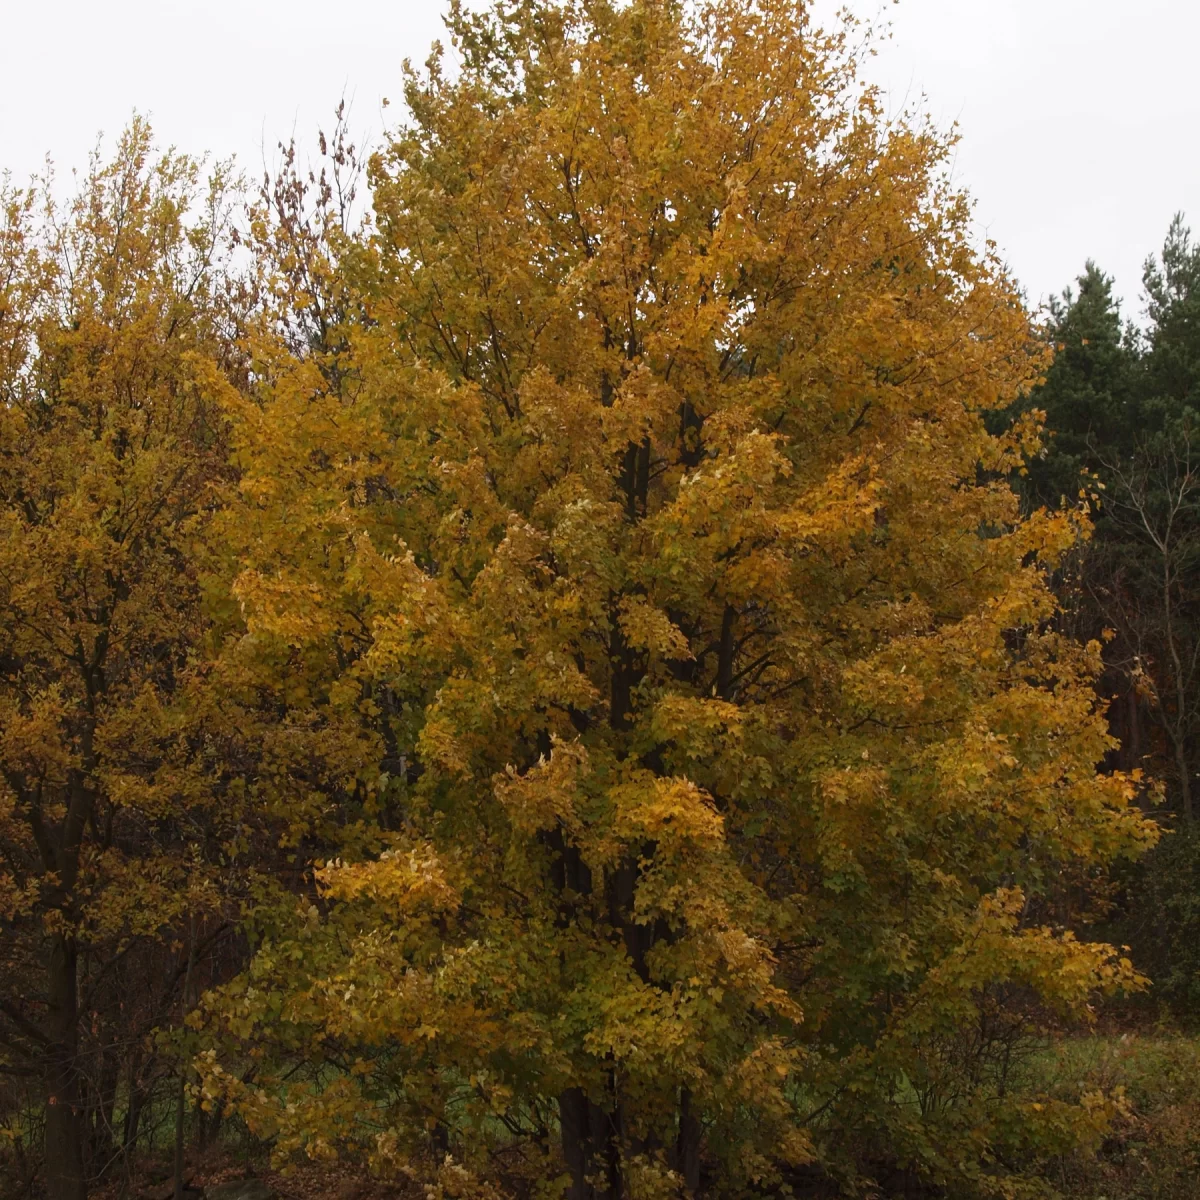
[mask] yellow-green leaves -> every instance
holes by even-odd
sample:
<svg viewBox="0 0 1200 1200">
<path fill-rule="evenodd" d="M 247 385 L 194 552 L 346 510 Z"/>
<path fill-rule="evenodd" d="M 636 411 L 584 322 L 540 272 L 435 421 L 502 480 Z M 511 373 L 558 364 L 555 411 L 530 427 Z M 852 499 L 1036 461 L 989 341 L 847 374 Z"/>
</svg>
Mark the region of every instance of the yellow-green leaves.
<svg viewBox="0 0 1200 1200">
<path fill-rule="evenodd" d="M 226 332 L 239 321 L 236 283 L 229 268 L 231 187 L 224 167 L 205 183 L 198 164 L 174 153 L 156 154 L 148 126 L 136 119 L 118 141 L 111 161 L 95 156 L 73 200 L 59 206 L 48 182 L 38 195 L 3 193 L 0 209 L 0 638 L 0 910 L 4 915 L 4 976 L 0 983 L 2 1066 L 41 1079 L 45 1095 L 48 1194 L 74 1197 L 120 1153 L 97 1114 L 112 1111 L 114 1082 L 152 1063 L 151 1032 L 179 1013 L 180 993 L 198 937 L 218 937 L 230 908 L 220 849 L 239 829 L 227 771 L 210 769 L 219 731 L 203 721 L 203 672 L 196 667 L 208 640 L 204 577 L 213 547 L 211 518 L 229 471 L 226 417 L 243 365 Z"/>
<path fill-rule="evenodd" d="M 343 303 L 335 374 L 262 343 L 274 366 L 235 423 L 244 477 L 231 522 L 249 631 L 233 658 L 299 727 L 283 777 L 300 790 L 344 749 L 348 783 L 325 803 L 386 825 L 329 878 L 329 912 L 264 952 L 256 969 L 312 1010 L 234 1004 L 239 1032 L 318 1057 L 334 1035 L 363 1045 L 361 1125 L 348 1141 L 387 1126 L 388 1155 L 448 1149 L 479 1178 L 520 1157 L 508 1185 L 517 1193 L 568 1174 L 574 1197 L 694 1191 L 700 1166 L 729 1195 L 784 1186 L 795 1163 L 817 1156 L 846 1179 L 891 1153 L 960 1195 L 988 1194 L 1006 1116 L 980 1124 L 979 1113 L 1009 1110 L 992 1031 L 1026 1031 L 1049 1005 L 1085 1016 L 1091 994 L 1140 982 L 1106 950 L 1064 936 L 1057 887 L 1146 842 L 1125 781 L 1096 774 L 1110 743 L 1090 685 L 1097 657 L 1058 633 L 1046 574 L 1081 531 L 1063 516 L 1024 522 L 1001 476 L 1031 444 L 1028 429 L 993 438 L 982 413 L 1010 402 L 1041 370 L 1027 315 L 998 262 L 970 248 L 967 203 L 942 182 L 949 142 L 928 125 L 886 121 L 879 98 L 858 84 L 844 31 L 821 35 L 791 0 L 644 3 L 531 4 L 451 17 L 462 71 L 409 77 L 409 120 L 371 163 L 375 227 L 331 250 Z"/>
</svg>

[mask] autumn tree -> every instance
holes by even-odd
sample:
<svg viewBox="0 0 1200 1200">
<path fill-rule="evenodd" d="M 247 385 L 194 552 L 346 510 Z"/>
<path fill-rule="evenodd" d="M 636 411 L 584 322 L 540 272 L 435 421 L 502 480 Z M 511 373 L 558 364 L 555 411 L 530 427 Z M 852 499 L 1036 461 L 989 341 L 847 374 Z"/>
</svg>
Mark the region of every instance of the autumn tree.
<svg viewBox="0 0 1200 1200">
<path fill-rule="evenodd" d="M 0 244 L 0 935 L 0 1072 L 38 1081 L 45 1114 L 45 1183 L 50 1200 L 76 1200 L 130 1142 L 148 1086 L 144 1057 L 151 1032 L 175 1020 L 182 978 L 203 949 L 185 931 L 217 930 L 222 801 L 196 766 L 203 736 L 178 703 L 205 632 L 198 561 L 214 486 L 228 472 L 223 394 L 236 370 L 226 280 L 231 196 L 221 169 L 206 184 L 198 164 L 175 154 L 155 154 L 149 128 L 139 119 L 121 138 L 110 161 L 95 157 L 74 199 L 61 208 L 53 187 L 5 191 Z"/>
<path fill-rule="evenodd" d="M 1038 444 L 1030 422 L 993 436 L 983 416 L 1011 404 L 1045 367 L 1027 315 L 999 264 L 968 241 L 969 203 L 947 183 L 948 139 L 917 117 L 886 121 L 879 98 L 857 80 L 852 27 L 823 33 L 793 0 L 560 4 L 528 0 L 449 16 L 460 71 L 447 71 L 440 51 L 406 80 L 407 121 L 372 162 L 373 228 L 327 239 L 342 298 L 334 342 L 261 350 L 254 392 L 236 414 L 238 597 L 247 627 L 236 658 L 297 714 L 271 779 L 293 779 L 347 737 L 343 790 L 296 789 L 313 813 L 352 803 L 364 836 L 317 870 L 321 899 L 270 931 L 246 976 L 211 999 L 204 1094 L 233 1103 L 281 1154 L 369 1152 L 381 1170 L 415 1170 L 431 1149 L 445 1194 L 748 1195 L 819 1175 L 853 1188 L 912 1174 L 960 1196 L 1028 1195 L 1038 1158 L 1103 1128 L 1105 1100 L 1014 1100 L 1007 1076 L 1020 1040 L 1053 1016 L 1086 1015 L 1093 995 L 1137 982 L 1110 947 L 1077 942 L 1060 922 L 1059 891 L 1151 839 L 1125 778 L 1096 773 L 1112 743 L 1091 684 L 1101 653 L 1058 632 L 1047 573 L 1082 532 L 1072 512 L 1021 514 L 1007 475 Z"/>
</svg>

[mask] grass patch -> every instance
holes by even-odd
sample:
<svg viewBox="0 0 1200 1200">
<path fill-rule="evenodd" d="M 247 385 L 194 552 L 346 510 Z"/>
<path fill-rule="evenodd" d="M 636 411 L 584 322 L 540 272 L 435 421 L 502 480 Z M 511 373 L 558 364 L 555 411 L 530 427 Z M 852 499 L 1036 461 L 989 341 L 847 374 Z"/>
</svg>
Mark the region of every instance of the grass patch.
<svg viewBox="0 0 1200 1200">
<path fill-rule="evenodd" d="M 1065 1038 L 1040 1053 L 1030 1065 L 1029 1090 L 1065 1099 L 1076 1099 L 1083 1091 L 1098 1089 L 1121 1099 L 1121 1110 L 1097 1155 L 1064 1156 L 1049 1167 L 1049 1181 L 1071 1200 L 1200 1200 L 1200 1037 L 1161 1031 Z"/>
</svg>

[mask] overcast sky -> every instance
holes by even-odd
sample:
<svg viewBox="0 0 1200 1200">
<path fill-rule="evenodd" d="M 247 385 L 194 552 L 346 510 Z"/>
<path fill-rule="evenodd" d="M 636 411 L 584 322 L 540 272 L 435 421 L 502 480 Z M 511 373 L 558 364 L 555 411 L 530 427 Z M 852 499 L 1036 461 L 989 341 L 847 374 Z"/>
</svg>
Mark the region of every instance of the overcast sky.
<svg viewBox="0 0 1200 1200">
<path fill-rule="evenodd" d="M 940 123 L 961 128 L 954 177 L 973 193 L 980 230 L 995 240 L 1034 303 L 1068 283 L 1090 255 L 1115 276 L 1129 315 L 1139 315 L 1141 261 L 1159 246 L 1173 211 L 1184 210 L 1200 230 L 1200 91 L 1197 85 L 1200 15 L 1198 0 L 907 0 L 881 6 L 880 0 L 850 0 L 850 7 L 866 18 L 882 13 L 892 22 L 893 38 L 867 70 L 887 90 L 895 107 L 920 96 Z M 353 99 L 353 125 L 371 136 L 383 129 L 381 97 L 399 98 L 399 65 L 406 56 L 423 61 L 431 41 L 442 33 L 439 0 L 320 0 L 3 0 L 6 33 L 0 44 L 0 164 L 24 178 L 51 152 L 61 171 L 84 162 L 98 132 L 115 135 L 135 108 L 151 115 L 160 138 L 190 152 L 233 153 L 255 171 L 282 137 L 308 135 L 330 112 L 344 89 Z M 832 13 L 835 0 L 817 0 L 819 13 Z"/>
</svg>

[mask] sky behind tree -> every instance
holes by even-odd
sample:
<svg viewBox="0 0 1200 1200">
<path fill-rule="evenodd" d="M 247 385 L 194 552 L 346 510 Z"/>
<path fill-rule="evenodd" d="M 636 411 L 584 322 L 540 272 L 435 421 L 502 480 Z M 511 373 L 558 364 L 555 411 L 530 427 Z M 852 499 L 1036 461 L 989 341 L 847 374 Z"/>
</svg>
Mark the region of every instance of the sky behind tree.
<svg viewBox="0 0 1200 1200">
<path fill-rule="evenodd" d="M 850 0 L 859 17 L 891 22 L 892 36 L 866 70 L 887 92 L 892 109 L 920 100 L 942 125 L 958 124 L 962 137 L 954 177 L 974 195 L 980 235 L 993 238 L 1034 303 L 1064 287 L 1091 257 L 1115 277 L 1129 316 L 1141 314 L 1140 264 L 1161 243 L 1172 213 L 1182 209 L 1200 230 L 1200 90 L 1194 86 L 1195 51 L 1200 39 L 1200 5 L 1181 0 L 1038 0 Z M 424 60 L 432 40 L 442 34 L 440 0 L 343 0 L 337 5 L 307 0 L 62 0 L 8 6 L 5 37 L 0 46 L 0 164 L 23 180 L 52 152 L 60 174 L 83 163 L 99 132 L 114 136 L 135 109 L 150 115 L 161 140 L 191 152 L 233 153 L 254 174 L 275 158 L 275 145 L 293 134 L 303 143 L 328 117 L 343 91 L 352 101 L 352 127 L 368 140 L 379 136 L 390 114 L 381 109 L 382 97 L 399 98 L 402 59 Z M 815 11 L 827 20 L 837 8 L 836 0 L 818 0 Z"/>
</svg>

